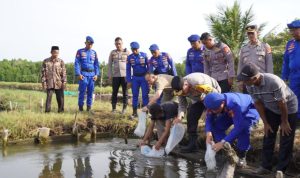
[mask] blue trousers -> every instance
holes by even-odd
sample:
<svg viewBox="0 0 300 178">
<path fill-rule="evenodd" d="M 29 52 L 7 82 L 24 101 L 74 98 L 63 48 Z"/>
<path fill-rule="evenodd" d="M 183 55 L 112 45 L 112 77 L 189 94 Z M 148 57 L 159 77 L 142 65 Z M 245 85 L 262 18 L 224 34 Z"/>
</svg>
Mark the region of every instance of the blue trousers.
<svg viewBox="0 0 300 178">
<path fill-rule="evenodd" d="M 217 118 L 215 121 L 213 129 L 212 127 L 212 132 L 214 139 L 215 142 L 219 142 L 220 141 L 226 137 L 226 131 L 233 123 L 232 118 L 224 117 L 220 117 L 222 118 Z M 249 124 L 249 126 L 240 133 L 237 138 L 237 147 L 239 151 L 246 151 L 250 149 L 250 140 L 251 124 Z"/>
<path fill-rule="evenodd" d="M 148 104 L 149 100 L 149 95 L 148 97 L 149 91 L 149 86 L 144 76 L 133 76 L 132 79 L 132 96 L 133 94 L 132 102 L 132 106 L 134 109 L 138 108 L 138 103 L 139 93 L 140 87 L 142 91 L 142 98 L 143 106 L 146 106 Z"/>
<path fill-rule="evenodd" d="M 297 97 L 298 101 L 300 101 L 300 76 L 293 76 L 296 74 L 292 75 L 291 76 L 289 80 L 290 84 L 289 84 L 291 89 Z M 300 104 L 298 104 L 298 109 L 297 118 L 300 119 Z M 298 72 L 297 74 L 299 75 Z"/>
<path fill-rule="evenodd" d="M 84 104 L 84 96 L 87 90 L 87 97 L 86 102 L 87 106 L 91 106 L 92 104 L 92 100 L 94 89 L 94 85 L 95 81 L 94 81 L 92 76 L 84 76 L 83 80 L 79 80 L 79 89 L 78 106 L 83 106 Z"/>
</svg>

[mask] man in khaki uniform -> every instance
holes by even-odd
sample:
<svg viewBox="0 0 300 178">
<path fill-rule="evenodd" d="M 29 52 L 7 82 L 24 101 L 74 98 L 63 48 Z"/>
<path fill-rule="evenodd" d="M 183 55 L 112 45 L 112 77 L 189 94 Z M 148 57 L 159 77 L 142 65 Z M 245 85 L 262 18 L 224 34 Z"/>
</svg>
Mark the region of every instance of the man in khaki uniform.
<svg viewBox="0 0 300 178">
<path fill-rule="evenodd" d="M 116 112 L 117 96 L 120 85 L 122 86 L 123 98 L 123 108 L 122 113 L 123 115 L 125 111 L 128 103 L 128 92 L 126 78 L 125 80 L 126 74 L 126 61 L 129 54 L 129 51 L 125 48 L 124 50 L 122 40 L 119 36 L 115 39 L 115 43 L 116 49 L 112 51 L 111 51 L 108 62 L 108 74 L 109 80 L 112 80 L 112 85 L 113 91 L 111 101 L 112 99 L 112 112 Z"/>
<path fill-rule="evenodd" d="M 66 70 L 65 65 L 62 59 L 58 58 L 59 52 L 59 47 L 57 46 L 52 46 L 51 51 L 51 57 L 48 58 L 43 61 L 42 68 L 42 83 L 43 89 L 47 89 L 47 95 L 45 112 L 50 112 L 51 110 L 51 103 L 53 92 L 55 92 L 58 105 L 58 112 L 63 112 L 64 110 L 64 90 L 66 86 L 67 79 L 66 74 Z"/>
<path fill-rule="evenodd" d="M 240 74 L 242 68 L 247 64 L 252 63 L 256 65 L 261 73 L 273 73 L 273 62 L 271 48 L 268 44 L 263 42 L 259 41 L 258 36 L 257 25 L 248 25 L 246 28 L 247 36 L 249 40 L 249 42 L 241 48 L 238 66 L 237 74 Z M 247 93 L 247 91 L 245 87 L 241 81 L 239 84 L 239 89 L 245 93 Z"/>
<path fill-rule="evenodd" d="M 217 80 L 221 88 L 223 93 L 230 92 L 231 89 L 233 84 L 233 78 L 235 77 L 234 62 L 233 56 L 229 47 L 225 44 L 221 42 L 215 43 L 213 37 L 208 33 L 206 32 L 202 34 L 200 39 L 205 46 L 206 50 L 205 48 L 203 55 L 204 59 L 204 73 L 210 76 L 216 80 Z"/>
<path fill-rule="evenodd" d="M 155 86 L 156 90 L 156 91 L 153 97 L 151 98 L 150 99 L 148 105 L 142 108 L 142 111 L 147 111 L 149 106 L 155 103 L 160 99 L 161 95 L 163 95 L 161 101 L 161 103 L 166 103 L 164 102 L 175 100 L 176 98 L 175 96 L 174 98 L 173 90 L 171 86 L 172 78 L 173 80 L 174 76 L 163 74 L 156 75 L 149 73 L 147 73 L 145 77 L 150 87 L 151 86 Z"/>
</svg>

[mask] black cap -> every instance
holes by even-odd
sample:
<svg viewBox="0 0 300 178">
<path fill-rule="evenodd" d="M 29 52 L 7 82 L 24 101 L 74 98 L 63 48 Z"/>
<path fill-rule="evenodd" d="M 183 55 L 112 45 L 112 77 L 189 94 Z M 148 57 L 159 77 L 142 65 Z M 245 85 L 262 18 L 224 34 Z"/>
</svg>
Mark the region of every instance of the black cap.
<svg viewBox="0 0 300 178">
<path fill-rule="evenodd" d="M 57 46 L 52 46 L 51 49 L 51 51 L 55 50 L 59 50 L 59 47 Z"/>
<path fill-rule="evenodd" d="M 205 40 L 209 38 L 210 37 L 212 37 L 210 33 L 206 32 L 204 34 L 203 32 L 200 38 L 200 40 Z"/>
<path fill-rule="evenodd" d="M 182 78 L 178 76 L 174 76 L 171 82 L 171 85 L 172 89 L 178 92 L 178 91 L 182 90 L 183 86 L 183 79 Z"/>
<path fill-rule="evenodd" d="M 241 73 L 237 76 L 237 80 L 240 81 L 245 81 L 249 80 L 253 77 L 257 75 L 259 72 L 258 68 L 257 67 L 257 66 L 251 63 L 247 64 L 242 68 Z"/>
</svg>

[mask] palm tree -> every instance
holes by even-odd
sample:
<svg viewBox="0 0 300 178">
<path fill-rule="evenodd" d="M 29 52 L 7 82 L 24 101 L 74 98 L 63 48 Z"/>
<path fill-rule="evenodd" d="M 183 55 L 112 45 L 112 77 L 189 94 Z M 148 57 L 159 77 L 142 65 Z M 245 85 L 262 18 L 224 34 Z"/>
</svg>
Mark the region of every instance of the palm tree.
<svg viewBox="0 0 300 178">
<path fill-rule="evenodd" d="M 228 45 L 231 49 L 236 60 L 238 56 L 239 51 L 243 44 L 246 40 L 246 34 L 245 29 L 247 25 L 252 23 L 254 19 L 254 15 L 252 10 L 252 6 L 247 10 L 243 13 L 240 5 L 238 1 L 235 1 L 232 7 L 219 6 L 217 14 L 211 14 L 207 15 L 206 19 L 210 28 L 211 33 L 216 39 L 221 41 Z M 260 24 L 258 31 L 262 31 L 266 24 Z"/>
</svg>

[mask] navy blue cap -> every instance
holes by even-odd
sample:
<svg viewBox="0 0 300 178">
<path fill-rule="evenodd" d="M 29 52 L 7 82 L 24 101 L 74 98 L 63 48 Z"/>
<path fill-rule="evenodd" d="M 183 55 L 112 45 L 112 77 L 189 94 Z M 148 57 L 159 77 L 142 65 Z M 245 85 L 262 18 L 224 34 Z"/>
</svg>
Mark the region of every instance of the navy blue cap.
<svg viewBox="0 0 300 178">
<path fill-rule="evenodd" d="M 191 35 L 189 38 L 188 36 L 188 41 L 191 42 L 199 41 L 200 40 L 200 36 L 196 34 Z"/>
<path fill-rule="evenodd" d="M 140 47 L 138 42 L 131 42 L 130 45 L 131 48 L 134 49 L 139 49 L 139 47 Z"/>
<path fill-rule="evenodd" d="M 295 20 L 291 22 L 292 23 L 287 24 L 287 26 L 289 29 L 300 28 L 300 20 Z"/>
<path fill-rule="evenodd" d="M 91 43 L 93 44 L 94 42 L 93 38 L 91 36 L 87 36 L 86 38 L 86 42 Z"/>
<path fill-rule="evenodd" d="M 207 109 L 211 109 L 214 110 L 219 109 L 223 101 L 225 101 L 225 98 L 224 94 L 218 93 L 209 93 L 209 94 L 205 96 L 204 100 L 204 104 Z"/>
<path fill-rule="evenodd" d="M 240 73 L 237 77 L 237 80 L 240 81 L 247 81 L 251 79 L 252 77 L 256 76 L 259 72 L 258 68 L 255 64 L 251 63 L 247 64 L 242 68 L 242 69 Z"/>
<path fill-rule="evenodd" d="M 159 48 L 157 44 L 152 44 L 149 49 L 151 51 L 159 50 Z"/>
</svg>

